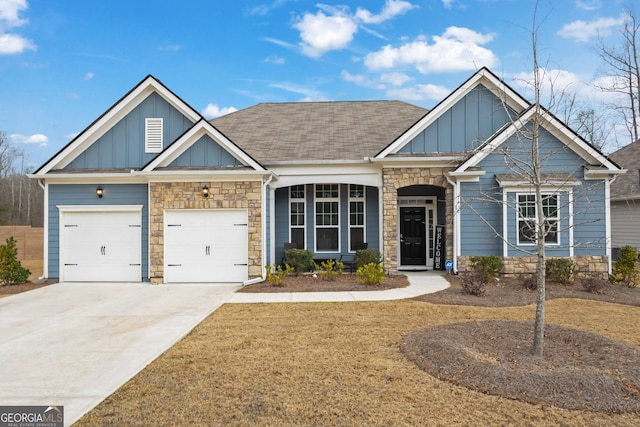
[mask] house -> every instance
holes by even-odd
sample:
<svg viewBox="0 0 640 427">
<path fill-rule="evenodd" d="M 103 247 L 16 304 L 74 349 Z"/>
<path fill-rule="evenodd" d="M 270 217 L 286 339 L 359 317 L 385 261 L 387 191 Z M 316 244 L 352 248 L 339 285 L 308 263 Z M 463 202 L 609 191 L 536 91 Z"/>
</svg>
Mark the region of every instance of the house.
<svg viewBox="0 0 640 427">
<path fill-rule="evenodd" d="M 640 139 L 608 155 L 612 160 L 629 171 L 625 174 L 620 176 L 611 184 L 611 235 L 614 259 L 620 248 L 628 245 L 634 247 L 640 251 Z"/>
<path fill-rule="evenodd" d="M 582 270 L 606 272 L 610 267 L 610 219 L 608 203 L 610 181 L 622 170 L 545 110 L 538 110 L 487 69 L 483 67 L 430 111 L 400 101 L 381 101 L 260 104 L 208 121 L 153 76 L 148 76 L 30 176 L 40 181 L 45 190 L 45 276 L 63 281 L 149 281 L 153 283 L 210 282 L 249 282 L 262 276 L 266 265 L 280 262 L 287 242 L 326 258 L 352 253 L 363 242 L 381 251 L 388 271 L 439 269 L 450 259 L 454 270 L 464 270 L 471 255 L 498 255 L 504 258 L 506 272 L 532 272 L 531 249 L 536 241 L 526 229 L 535 222 L 535 196 L 525 172 L 532 160 L 523 134 L 530 131 L 534 115 L 538 115 L 545 211 L 550 232 L 545 239 L 549 256 L 573 257 Z"/>
</svg>

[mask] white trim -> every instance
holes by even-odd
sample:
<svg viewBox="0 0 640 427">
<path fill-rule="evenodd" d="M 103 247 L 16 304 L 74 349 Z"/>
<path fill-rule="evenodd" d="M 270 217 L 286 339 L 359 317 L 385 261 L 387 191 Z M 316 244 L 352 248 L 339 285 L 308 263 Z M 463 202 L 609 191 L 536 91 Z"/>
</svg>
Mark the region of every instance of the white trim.
<svg viewBox="0 0 640 427">
<path fill-rule="evenodd" d="M 292 242 L 292 228 L 298 228 L 296 229 L 302 228 L 303 232 L 304 246 L 297 249 L 307 249 L 308 244 L 307 229 L 307 186 L 303 184 L 298 184 L 298 186 L 303 186 L 304 198 L 292 198 L 292 190 L 293 186 L 288 188 L 288 242 Z M 291 220 L 292 213 L 291 209 L 292 203 L 303 203 L 303 223 L 302 227 L 298 225 L 294 226 L 292 225 Z"/>
<path fill-rule="evenodd" d="M 351 250 L 351 229 L 362 229 L 363 235 L 363 242 L 366 243 L 366 225 L 367 221 L 366 210 L 366 189 L 367 187 L 360 184 L 346 184 L 347 188 L 347 217 L 348 239 L 348 244 L 347 251 L 350 253 L 355 253 L 355 250 Z M 363 209 L 362 213 L 363 217 L 363 224 L 354 226 L 350 224 L 351 214 L 351 202 L 361 202 L 363 205 Z M 351 191 L 350 187 L 353 185 L 361 185 L 363 193 L 361 198 L 351 198 Z"/>
<path fill-rule="evenodd" d="M 337 183 L 317 183 L 313 185 L 313 210 L 314 214 L 313 218 L 314 240 L 314 253 L 341 253 L 341 212 L 340 191 L 341 185 Z M 317 226 L 317 205 L 318 201 L 330 203 L 338 202 L 337 213 L 338 223 L 337 225 L 323 226 Z M 320 228 L 332 229 L 337 228 L 337 250 L 319 250 L 318 245 L 317 230 Z M 337 198 L 317 198 L 317 185 L 336 185 L 338 193 Z"/>
<path fill-rule="evenodd" d="M 508 226 L 508 191 L 503 191 L 502 203 L 503 231 L 502 241 L 503 243 L 503 257 L 508 257 L 509 253 L 508 234 L 509 227 Z"/>
<path fill-rule="evenodd" d="M 568 205 L 569 215 L 569 227 L 568 232 L 569 242 L 569 256 L 573 258 L 575 250 L 574 239 L 574 194 L 572 188 L 567 191 L 568 195 L 568 199 L 569 207 Z M 559 219 L 561 218 L 559 215 Z"/>
<path fill-rule="evenodd" d="M 481 84 L 518 113 L 524 111 L 529 105 L 522 97 L 508 87 L 504 82 L 499 79 L 486 68 L 482 68 L 453 92 L 432 110 L 428 112 L 425 116 L 396 140 L 376 156 L 376 158 L 385 158 L 390 154 L 395 153 L 438 119 L 442 114 L 448 110 L 476 87 Z"/>
<path fill-rule="evenodd" d="M 269 196 L 270 205 L 269 208 L 271 213 L 270 218 L 270 225 L 269 223 L 270 231 L 270 257 L 271 264 L 277 264 L 278 261 L 275 258 L 276 249 L 275 242 L 275 206 L 275 189 L 273 186 L 269 185 L 270 198 Z"/>
<path fill-rule="evenodd" d="M 87 128 L 70 143 L 45 164 L 35 175 L 39 177 L 46 174 L 53 169 L 61 169 L 69 164 L 110 129 L 134 109 L 152 93 L 157 93 L 165 100 L 194 123 L 201 118 L 199 113 L 181 100 L 151 75 L 150 75 L 123 98 L 114 105 L 101 117 Z"/>
<path fill-rule="evenodd" d="M 605 253 L 608 258 L 608 273 L 611 274 L 612 270 L 612 251 L 611 210 L 611 200 L 610 191 L 611 181 L 606 179 L 605 184 L 605 234 L 606 232 L 605 241 Z"/>
<path fill-rule="evenodd" d="M 249 166 L 255 170 L 260 171 L 265 171 L 264 167 L 254 160 L 215 128 L 215 127 L 205 120 L 201 120 L 182 135 L 179 139 L 174 142 L 163 152 L 149 163 L 143 170 L 143 172 L 149 172 L 160 167 L 166 167 L 175 160 L 202 137 L 206 135 L 210 137 L 237 160 L 246 166 Z"/>
<path fill-rule="evenodd" d="M 520 205 L 519 196 L 534 196 L 534 207 L 536 210 L 535 215 L 533 218 L 535 223 L 536 235 L 536 239 L 537 241 L 537 231 L 540 226 L 538 223 L 537 206 L 537 201 L 535 200 L 536 192 L 528 191 L 520 191 L 515 193 L 515 208 L 516 220 L 515 222 L 516 232 L 515 246 L 530 247 L 536 246 L 536 241 L 521 243 L 519 227 L 521 218 L 520 215 Z M 561 202 L 561 193 L 567 191 L 558 191 L 554 192 L 542 192 L 543 201 L 545 196 L 556 196 L 557 207 L 556 212 L 557 213 L 556 217 L 546 217 L 550 219 L 556 218 L 555 219 L 557 226 L 557 241 L 552 243 L 544 242 L 545 247 L 560 247 L 562 242 L 561 237 L 561 221 L 560 210 L 562 205 Z"/>
<path fill-rule="evenodd" d="M 43 182 L 44 192 L 44 206 L 43 237 L 43 274 L 44 278 L 49 278 L 49 247 L 48 249 L 49 241 L 49 211 L 48 213 L 49 205 L 49 185 L 47 182 Z"/>
</svg>

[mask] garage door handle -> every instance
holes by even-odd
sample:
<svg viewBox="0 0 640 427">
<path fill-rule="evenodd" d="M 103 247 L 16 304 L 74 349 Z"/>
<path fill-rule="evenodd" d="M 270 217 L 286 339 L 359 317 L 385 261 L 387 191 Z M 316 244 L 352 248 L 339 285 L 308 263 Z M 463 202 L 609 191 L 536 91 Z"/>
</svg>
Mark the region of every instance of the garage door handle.
<svg viewBox="0 0 640 427">
<path fill-rule="evenodd" d="M 76 266 L 79 264 L 68 264 L 66 263 L 63 265 L 68 266 Z"/>
<path fill-rule="evenodd" d="M 128 264 L 131 266 L 139 266 L 142 264 Z"/>
<path fill-rule="evenodd" d="M 106 248 L 105 246 L 101 246 L 101 255 L 106 255 Z"/>
<path fill-rule="evenodd" d="M 234 266 L 248 266 L 248 264 L 246 263 L 242 264 L 244 263 L 235 263 Z"/>
<path fill-rule="evenodd" d="M 205 249 L 205 255 L 208 255 L 206 256 L 210 255 L 210 246 L 206 246 Z"/>
<path fill-rule="evenodd" d="M 183 265 L 181 264 L 168 264 L 168 267 L 181 266 Z"/>
<path fill-rule="evenodd" d="M 234 224 L 234 226 L 248 226 L 248 224 L 244 223 L 238 223 Z"/>
</svg>

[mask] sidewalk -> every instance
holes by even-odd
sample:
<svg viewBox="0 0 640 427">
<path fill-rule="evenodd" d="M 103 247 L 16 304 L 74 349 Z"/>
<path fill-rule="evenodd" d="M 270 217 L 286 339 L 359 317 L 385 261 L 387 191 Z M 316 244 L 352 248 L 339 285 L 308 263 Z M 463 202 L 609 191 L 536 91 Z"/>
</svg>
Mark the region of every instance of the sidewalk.
<svg viewBox="0 0 640 427">
<path fill-rule="evenodd" d="M 410 284 L 407 288 L 399 288 L 377 291 L 324 292 L 266 293 L 235 293 L 226 303 L 271 303 L 294 302 L 343 302 L 366 301 L 379 301 L 405 299 L 439 291 L 448 288 L 449 284 L 440 271 L 409 272 L 401 272 L 408 277 Z"/>
</svg>

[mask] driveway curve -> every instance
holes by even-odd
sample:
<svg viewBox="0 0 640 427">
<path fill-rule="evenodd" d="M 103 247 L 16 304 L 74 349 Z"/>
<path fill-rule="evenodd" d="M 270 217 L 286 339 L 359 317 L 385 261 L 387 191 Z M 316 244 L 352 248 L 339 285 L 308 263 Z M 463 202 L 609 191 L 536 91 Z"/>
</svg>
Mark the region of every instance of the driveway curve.
<svg viewBox="0 0 640 427">
<path fill-rule="evenodd" d="M 229 299 L 238 288 L 238 284 L 185 284 L 163 285 L 112 283 L 60 283 L 0 299 L 0 405 L 52 405 L 64 406 L 65 425 L 70 425 L 131 378 L 143 368 L 187 334 L 199 323 Z"/>
</svg>

